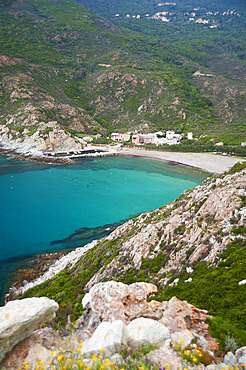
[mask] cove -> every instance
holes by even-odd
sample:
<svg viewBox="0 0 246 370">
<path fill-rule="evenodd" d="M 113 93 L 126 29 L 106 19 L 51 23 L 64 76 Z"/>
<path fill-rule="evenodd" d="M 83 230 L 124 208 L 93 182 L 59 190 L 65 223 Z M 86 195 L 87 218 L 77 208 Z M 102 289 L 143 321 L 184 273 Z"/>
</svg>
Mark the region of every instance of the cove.
<svg viewBox="0 0 246 370">
<path fill-rule="evenodd" d="M 25 161 L 19 161 L 1 156 L 0 161 L 0 239 L 1 243 L 0 256 L 0 293 L 1 299 L 5 293 L 8 276 L 14 271 L 26 260 L 38 254 L 61 250 L 69 250 L 84 245 L 94 239 L 107 234 L 107 228 L 112 225 L 117 225 L 143 212 L 155 209 L 177 198 L 184 190 L 195 187 L 207 177 L 208 173 L 180 165 L 174 165 L 170 163 L 151 159 L 121 156 L 115 157 L 77 159 L 73 165 L 49 165 Z"/>
</svg>

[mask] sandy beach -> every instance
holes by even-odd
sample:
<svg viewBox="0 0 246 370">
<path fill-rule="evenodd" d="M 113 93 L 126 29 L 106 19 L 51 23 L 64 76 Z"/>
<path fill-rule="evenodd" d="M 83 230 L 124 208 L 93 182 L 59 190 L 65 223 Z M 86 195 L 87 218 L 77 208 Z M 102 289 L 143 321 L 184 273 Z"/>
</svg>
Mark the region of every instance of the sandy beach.
<svg viewBox="0 0 246 370">
<path fill-rule="evenodd" d="M 209 153 L 190 153 L 170 152 L 154 151 L 150 151 L 140 148 L 122 148 L 119 154 L 126 155 L 143 157 L 174 162 L 189 166 L 198 168 L 208 172 L 215 173 L 222 173 L 229 170 L 236 163 L 241 162 L 245 160 L 234 157 L 220 155 Z"/>
</svg>

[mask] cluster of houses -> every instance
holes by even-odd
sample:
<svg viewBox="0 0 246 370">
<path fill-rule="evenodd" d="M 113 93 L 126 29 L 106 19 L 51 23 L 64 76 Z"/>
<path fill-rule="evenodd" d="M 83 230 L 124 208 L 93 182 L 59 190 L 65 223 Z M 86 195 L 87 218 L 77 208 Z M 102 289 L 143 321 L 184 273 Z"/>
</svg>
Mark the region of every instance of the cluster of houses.
<svg viewBox="0 0 246 370">
<path fill-rule="evenodd" d="M 136 15 L 132 15 L 128 14 L 123 16 L 124 17 L 129 18 L 134 18 L 139 19 L 143 16 L 148 17 L 146 18 L 160 20 L 167 23 L 176 19 L 175 15 L 176 14 L 168 11 L 162 11 L 155 13 L 152 17 L 150 14 L 140 15 L 141 14 Z M 183 13 L 184 16 L 189 16 L 189 22 L 193 22 L 192 21 L 196 24 L 204 24 L 209 25 L 207 24 L 212 23 L 214 24 L 207 26 L 210 28 L 216 28 L 218 27 L 217 20 L 212 19 L 212 20 L 200 18 L 199 16 L 197 19 L 197 14 L 196 11 L 200 10 L 197 8 L 193 8 L 195 9 L 191 13 L 187 12 Z M 237 10 L 229 10 L 228 8 L 228 10 L 221 13 L 219 11 L 213 12 L 209 11 L 205 14 L 213 18 L 215 16 L 229 16 L 236 15 L 240 17 L 240 14 L 235 11 Z M 175 3 L 159 3 L 157 6 L 161 7 L 164 6 L 172 5 L 173 6 L 177 4 Z M 115 16 L 116 17 L 122 17 L 118 12 Z M 167 16 L 171 17 L 172 18 L 167 18 Z"/>
<path fill-rule="evenodd" d="M 135 145 L 148 144 L 155 144 L 156 146 L 165 144 L 172 145 L 179 144 L 183 134 L 178 134 L 174 132 L 176 131 L 167 131 L 165 136 L 164 133 L 159 131 L 159 132 L 152 133 L 146 134 L 139 133 L 131 135 L 131 133 L 130 132 L 126 133 L 112 133 L 111 136 L 111 140 L 119 142 L 123 142 L 130 141 Z M 187 138 L 191 140 L 193 139 L 193 135 L 191 131 L 190 133 L 187 134 Z"/>
</svg>

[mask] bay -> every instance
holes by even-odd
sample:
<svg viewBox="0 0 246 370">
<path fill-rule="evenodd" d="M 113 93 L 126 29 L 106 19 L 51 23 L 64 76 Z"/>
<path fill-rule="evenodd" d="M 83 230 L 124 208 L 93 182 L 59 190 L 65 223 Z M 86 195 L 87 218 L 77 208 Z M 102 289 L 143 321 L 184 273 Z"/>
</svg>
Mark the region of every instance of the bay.
<svg viewBox="0 0 246 370">
<path fill-rule="evenodd" d="M 94 239 L 107 234 L 107 228 L 111 225 L 117 225 L 140 213 L 155 209 L 177 198 L 184 190 L 195 187 L 207 177 L 208 173 L 180 165 L 176 165 L 166 162 L 144 158 L 122 157 L 91 158 L 77 159 L 73 165 L 49 165 L 12 159 L 1 156 L 0 161 L 0 296 L 2 298 L 7 286 L 8 277 L 25 261 L 38 254 L 61 250 L 68 250 L 84 245 Z"/>
</svg>

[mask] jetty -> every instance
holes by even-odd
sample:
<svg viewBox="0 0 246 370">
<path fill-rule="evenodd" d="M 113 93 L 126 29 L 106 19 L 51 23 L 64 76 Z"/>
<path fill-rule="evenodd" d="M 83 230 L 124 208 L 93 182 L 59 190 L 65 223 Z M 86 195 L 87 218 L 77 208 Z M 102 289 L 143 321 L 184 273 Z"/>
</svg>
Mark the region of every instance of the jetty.
<svg viewBox="0 0 246 370">
<path fill-rule="evenodd" d="M 113 147 L 105 146 L 101 147 L 89 146 L 91 147 L 79 150 L 59 151 L 46 151 L 42 154 L 47 157 L 53 157 L 72 159 L 86 157 L 94 157 L 111 156 L 120 154 L 122 148 L 118 146 Z"/>
</svg>

